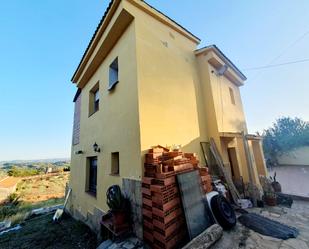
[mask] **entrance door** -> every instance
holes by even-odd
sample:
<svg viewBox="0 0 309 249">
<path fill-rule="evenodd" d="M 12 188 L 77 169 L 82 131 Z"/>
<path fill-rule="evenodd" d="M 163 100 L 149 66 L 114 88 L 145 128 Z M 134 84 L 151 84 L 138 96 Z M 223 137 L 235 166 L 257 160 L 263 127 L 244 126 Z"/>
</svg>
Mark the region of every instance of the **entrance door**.
<svg viewBox="0 0 309 249">
<path fill-rule="evenodd" d="M 237 157 L 236 148 L 234 147 L 230 148 L 228 148 L 228 154 L 229 162 L 231 166 L 231 171 L 233 179 L 240 179 L 240 175 L 239 166 L 237 159 Z"/>
</svg>

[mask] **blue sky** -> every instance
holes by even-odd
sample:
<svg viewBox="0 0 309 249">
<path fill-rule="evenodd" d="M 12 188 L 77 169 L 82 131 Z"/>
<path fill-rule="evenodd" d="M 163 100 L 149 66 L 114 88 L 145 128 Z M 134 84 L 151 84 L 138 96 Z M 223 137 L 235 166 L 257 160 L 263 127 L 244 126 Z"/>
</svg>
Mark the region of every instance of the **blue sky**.
<svg viewBox="0 0 309 249">
<path fill-rule="evenodd" d="M 13 0 L 1 2 L 0 28 L 1 32 L 0 47 L 0 160 L 69 157 L 71 142 L 73 111 L 72 99 L 76 89 L 69 81 L 108 3 L 107 0 L 70 0 L 22 1 Z M 244 1 L 212 0 L 177 1 L 149 0 L 148 2 L 181 24 L 203 40 L 200 46 L 215 44 L 241 69 L 300 60 L 309 58 L 309 1 L 305 0 Z M 307 120 L 309 116 L 309 82 L 308 78 L 309 62 L 305 62 L 255 71 L 242 70 L 249 77 L 245 85 L 241 90 L 250 133 L 270 126 L 275 119 L 281 116 L 297 116 Z"/>
</svg>

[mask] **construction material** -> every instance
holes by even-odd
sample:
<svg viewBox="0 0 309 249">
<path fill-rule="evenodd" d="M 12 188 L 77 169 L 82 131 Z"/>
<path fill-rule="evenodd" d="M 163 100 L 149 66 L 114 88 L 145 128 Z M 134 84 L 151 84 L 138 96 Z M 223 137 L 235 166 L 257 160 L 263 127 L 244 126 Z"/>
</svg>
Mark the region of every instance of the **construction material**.
<svg viewBox="0 0 309 249">
<path fill-rule="evenodd" d="M 201 147 L 203 154 L 204 159 L 207 166 L 209 167 L 210 165 L 209 157 L 207 153 L 207 147 L 209 147 L 209 143 L 205 142 L 200 142 Z"/>
<path fill-rule="evenodd" d="M 197 236 L 207 228 L 213 224 L 210 215 L 206 210 L 205 205 L 209 205 L 203 201 L 204 197 L 204 193 L 202 192 L 200 178 L 198 171 L 194 171 L 177 175 L 177 179 L 184 212 L 186 218 L 186 222 L 190 240 L 191 240 Z"/>
<path fill-rule="evenodd" d="M 56 206 L 44 207 L 36 209 L 34 209 L 30 212 L 30 216 L 33 215 L 40 215 L 56 211 L 58 209 L 62 209 L 63 207 L 63 205 L 54 205 Z"/>
<path fill-rule="evenodd" d="M 263 235 L 274 237 L 279 239 L 283 239 L 285 240 L 291 238 L 295 238 L 297 237 L 299 233 L 297 229 L 280 223 L 257 214 L 251 213 L 247 213 L 249 214 L 244 214 L 239 217 L 238 219 L 241 224 Z"/>
<path fill-rule="evenodd" d="M 6 220 L 2 222 L 0 222 L 0 232 L 7 229 L 11 227 L 11 221 L 7 220 Z"/>
<path fill-rule="evenodd" d="M 184 241 L 186 236 L 185 219 L 181 206 L 178 189 L 176 183 L 176 176 L 171 176 L 164 179 L 152 178 L 144 177 L 142 181 L 143 212 L 143 223 L 144 241 L 154 248 L 168 249 L 177 247 Z"/>
<path fill-rule="evenodd" d="M 6 233 L 7 233 L 19 230 L 22 228 L 21 225 L 20 226 L 19 224 L 11 228 L 4 230 L 0 232 L 0 236 Z"/>
<path fill-rule="evenodd" d="M 291 208 L 291 207 L 293 203 L 293 198 L 290 196 L 286 194 L 280 193 L 276 193 L 277 197 L 277 204 L 280 205 L 287 206 L 285 207 Z"/>
<path fill-rule="evenodd" d="M 163 179 L 168 177 L 173 176 L 179 172 L 190 171 L 198 167 L 199 162 L 196 155 L 193 153 L 184 153 L 179 150 L 170 151 L 162 146 L 157 146 L 149 150 L 149 151 L 145 156 L 145 166 L 144 164 L 145 172 L 145 177 L 149 177 Z"/>
<path fill-rule="evenodd" d="M 217 241 L 221 238 L 223 234 L 223 230 L 219 225 L 215 224 L 208 228 L 203 232 L 191 241 L 184 247 L 181 249 L 193 249 L 191 248 L 205 249 L 209 248 Z"/>
<path fill-rule="evenodd" d="M 198 167 L 199 172 L 201 180 L 202 188 L 205 194 L 211 192 L 213 190 L 212 183 L 212 179 L 209 173 L 208 172 L 208 168 L 204 167 Z"/>
<path fill-rule="evenodd" d="M 63 214 L 68 201 L 68 199 L 71 193 L 72 189 L 70 187 L 66 196 L 64 204 L 62 209 L 57 209 L 53 217 L 53 221 L 57 221 L 60 220 Z"/>
<path fill-rule="evenodd" d="M 111 239 L 114 240 L 123 236 L 129 233 L 130 229 L 130 226 L 128 222 L 126 221 L 125 221 L 121 224 L 115 224 L 114 218 L 112 213 L 110 212 L 108 212 L 108 213 L 102 216 L 102 219 L 100 223 L 103 226 L 101 232 L 107 239 Z M 105 230 L 105 232 L 103 228 L 107 229 Z"/>
<path fill-rule="evenodd" d="M 154 146 L 145 156 L 145 162 L 144 166 L 145 172 L 142 180 L 143 224 L 143 237 L 145 242 L 153 248 L 168 249 L 177 248 L 184 244 L 187 239 L 186 218 L 182 209 L 182 205 L 178 185 L 176 179 L 177 175 L 188 172 L 196 171 L 197 179 L 195 182 L 199 184 L 202 194 L 206 193 L 212 190 L 211 181 L 207 168 L 199 168 L 198 165 L 199 162 L 195 153 L 186 153 L 182 152 L 178 149 L 170 150 L 161 146 Z"/>
<path fill-rule="evenodd" d="M 224 166 L 224 164 L 221 156 L 218 150 L 215 142 L 213 138 L 210 138 L 210 148 L 213 155 L 217 162 L 219 168 L 225 179 L 226 183 L 227 183 L 233 200 L 236 205 L 237 205 L 238 201 L 239 198 L 240 200 L 240 195 L 237 190 L 235 186 L 229 173 Z"/>
<path fill-rule="evenodd" d="M 253 207 L 252 202 L 248 199 L 239 199 L 238 202 L 238 206 L 242 209 L 252 208 Z"/>
<path fill-rule="evenodd" d="M 254 176 L 254 167 L 252 155 L 250 152 L 249 144 L 248 143 L 248 139 L 244 132 L 242 130 L 241 134 L 243 142 L 247 164 L 248 172 L 249 176 L 248 191 L 254 206 L 257 206 L 257 200 L 260 200 L 259 189 L 257 192 L 257 188 Z"/>
</svg>

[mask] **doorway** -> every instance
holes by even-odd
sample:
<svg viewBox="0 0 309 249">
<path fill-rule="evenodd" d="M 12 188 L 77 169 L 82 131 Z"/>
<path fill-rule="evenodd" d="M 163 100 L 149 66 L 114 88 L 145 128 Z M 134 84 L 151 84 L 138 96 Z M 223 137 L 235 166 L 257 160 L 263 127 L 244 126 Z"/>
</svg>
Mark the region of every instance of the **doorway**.
<svg viewBox="0 0 309 249">
<path fill-rule="evenodd" d="M 231 168 L 231 172 L 233 180 L 234 179 L 240 179 L 240 173 L 239 166 L 237 158 L 236 148 L 234 147 L 232 147 L 227 149 L 228 151 L 228 155 L 229 161 Z"/>
</svg>

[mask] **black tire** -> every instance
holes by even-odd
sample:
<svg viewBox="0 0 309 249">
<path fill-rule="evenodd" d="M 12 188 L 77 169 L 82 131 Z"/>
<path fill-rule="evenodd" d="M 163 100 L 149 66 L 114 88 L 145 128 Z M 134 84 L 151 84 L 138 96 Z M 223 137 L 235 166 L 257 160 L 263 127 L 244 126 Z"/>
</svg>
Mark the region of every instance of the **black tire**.
<svg viewBox="0 0 309 249">
<path fill-rule="evenodd" d="M 235 226 L 236 224 L 236 216 L 234 211 L 232 207 L 223 195 L 215 195 L 211 200 L 211 208 L 214 215 L 220 226 L 225 230 L 229 230 Z"/>
</svg>

